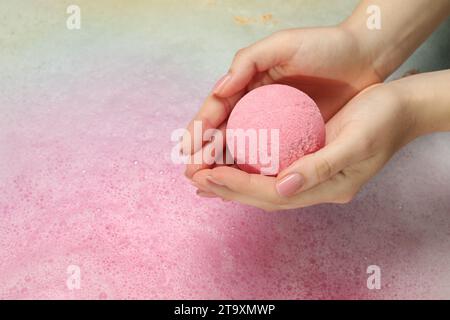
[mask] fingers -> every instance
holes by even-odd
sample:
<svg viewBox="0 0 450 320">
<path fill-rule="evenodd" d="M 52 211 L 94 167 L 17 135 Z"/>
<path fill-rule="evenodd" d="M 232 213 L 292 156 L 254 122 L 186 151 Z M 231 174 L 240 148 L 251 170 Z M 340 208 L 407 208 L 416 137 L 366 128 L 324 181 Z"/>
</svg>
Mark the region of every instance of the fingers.
<svg viewBox="0 0 450 320">
<path fill-rule="evenodd" d="M 249 174 L 236 168 L 228 167 L 217 167 L 210 171 L 208 176 L 206 178 L 208 181 L 216 184 L 225 186 L 233 191 L 273 203 L 278 203 L 280 199 L 275 188 L 275 178 L 257 174 Z"/>
<path fill-rule="evenodd" d="M 271 203 L 262 199 L 261 195 L 257 195 L 257 197 L 253 197 L 248 193 L 244 193 L 242 188 L 239 191 L 234 188 L 249 178 L 244 175 L 250 176 L 249 174 L 231 167 L 215 167 L 217 168 L 198 171 L 193 178 L 193 184 L 205 192 L 215 194 L 223 199 L 235 201 L 270 211 L 276 210 L 278 207 Z M 225 174 L 227 178 L 227 182 L 229 186 L 225 185 L 225 182 L 219 180 L 220 174 Z"/>
<path fill-rule="evenodd" d="M 247 86 L 247 91 L 251 91 L 261 86 L 267 85 L 269 84 L 273 84 L 274 82 L 273 78 L 266 72 L 264 72 L 256 75 L 250 82 Z"/>
<path fill-rule="evenodd" d="M 182 142 L 182 150 L 183 154 L 188 155 L 192 154 L 200 150 L 205 143 L 202 135 L 209 129 L 218 128 L 228 117 L 237 101 L 242 97 L 245 91 L 243 90 L 228 98 L 222 98 L 212 95 L 207 98 L 203 105 L 194 118 L 189 124 L 187 128 L 187 132 L 183 135 Z"/>
<path fill-rule="evenodd" d="M 193 178 L 193 184 L 202 190 L 202 194 L 206 194 L 210 197 L 216 195 L 224 199 L 235 201 L 260 208 L 267 211 L 283 210 L 297 208 L 301 208 L 323 203 L 347 203 L 352 199 L 359 189 L 363 182 L 358 176 L 350 177 L 343 173 L 339 173 L 326 181 L 306 191 L 297 194 L 291 198 L 280 197 L 275 190 L 275 178 L 249 174 L 229 167 L 203 170 L 196 173 Z"/>
<path fill-rule="evenodd" d="M 340 172 L 324 182 L 305 191 L 296 194 L 289 198 L 283 198 L 289 201 L 289 208 L 298 208 L 311 206 L 326 203 L 334 203 L 343 204 L 351 201 L 358 191 L 363 182 L 357 177 L 350 177 L 345 174 Z"/>
<path fill-rule="evenodd" d="M 368 157 L 365 142 L 357 139 L 355 134 L 347 134 L 341 131 L 340 138 L 333 141 L 317 152 L 303 157 L 295 162 L 288 168 L 284 170 L 277 176 L 276 189 L 279 195 L 283 197 L 289 197 L 314 187 L 328 180 L 345 168 L 353 163 L 358 162 Z"/>
<path fill-rule="evenodd" d="M 225 164 L 226 160 L 224 152 L 224 146 L 226 146 L 226 121 L 219 126 L 218 130 L 212 138 L 212 141 L 206 143 L 203 148 L 199 150 L 191 156 L 190 161 L 187 165 L 185 172 L 185 176 L 191 179 L 196 172 L 200 170 L 211 168 L 218 164 L 222 163 Z"/>
<path fill-rule="evenodd" d="M 244 194 L 235 192 L 231 190 L 226 187 L 213 184 L 209 183 L 208 187 L 211 192 L 221 198 L 227 201 L 235 201 L 244 204 L 259 208 L 268 211 L 275 211 L 278 207 L 274 205 L 264 201 L 248 196 Z"/>
<path fill-rule="evenodd" d="M 214 168 L 211 170 L 203 170 L 199 171 L 194 175 L 193 180 L 207 188 L 211 188 L 214 192 L 218 191 L 221 196 L 225 194 L 228 199 L 250 204 L 254 202 L 258 202 L 261 204 L 271 204 L 275 206 L 284 203 L 284 199 L 277 194 L 275 187 L 275 178 L 256 174 L 249 174 L 236 168 L 223 166 Z"/>
<path fill-rule="evenodd" d="M 212 93 L 206 100 L 200 110 L 187 127 L 187 133 L 183 137 L 182 150 L 185 155 L 195 153 L 205 144 L 201 141 L 194 141 L 195 136 L 194 133 L 195 121 L 200 121 L 200 125 L 203 131 L 212 128 L 216 128 L 226 120 L 237 102 L 247 91 L 250 86 L 251 89 L 264 84 L 273 83 L 272 79 L 265 71 L 287 60 L 293 55 L 295 46 L 289 40 L 285 32 L 278 32 L 273 35 L 239 51 L 235 56 L 229 71 L 216 85 Z"/>
<path fill-rule="evenodd" d="M 231 65 L 229 72 L 217 85 L 213 92 L 216 95 L 222 97 L 228 97 L 235 94 L 246 87 L 257 73 L 264 72 L 277 65 L 289 59 L 293 54 L 293 45 L 286 32 L 278 32 L 248 47 L 242 49 L 237 52 Z"/>
</svg>

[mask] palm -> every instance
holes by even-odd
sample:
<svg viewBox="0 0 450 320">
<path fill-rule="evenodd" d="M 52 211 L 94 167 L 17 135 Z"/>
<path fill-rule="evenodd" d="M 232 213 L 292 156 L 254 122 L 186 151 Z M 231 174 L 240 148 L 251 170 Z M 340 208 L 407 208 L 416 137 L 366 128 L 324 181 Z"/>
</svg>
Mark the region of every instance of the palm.
<svg viewBox="0 0 450 320">
<path fill-rule="evenodd" d="M 295 77 L 290 77 L 280 78 L 277 82 L 295 87 L 309 95 L 317 104 L 326 122 L 353 97 L 359 92 L 360 88 L 356 88 L 345 82 L 328 78 L 321 78 L 306 76 L 297 76 Z"/>
<path fill-rule="evenodd" d="M 225 128 L 229 114 L 238 100 L 250 90 L 263 85 L 277 83 L 285 84 L 298 88 L 315 100 L 326 122 L 330 119 L 352 98 L 367 86 L 380 81 L 375 72 L 360 55 L 360 51 L 353 37 L 344 31 L 337 28 L 321 28 L 317 29 L 308 29 L 286 30 L 255 43 L 252 48 L 237 54 L 232 65 L 234 83 L 229 84 L 219 94 L 215 92 L 208 97 L 197 115 L 195 120 L 205 121 L 211 128 Z M 187 165 L 186 176 L 191 177 L 199 170 L 212 167 L 214 165 Z M 197 152 L 190 139 L 183 139 L 184 148 L 193 152 Z M 191 134 L 193 131 L 192 121 L 188 127 Z M 256 52 L 252 58 L 252 52 Z"/>
<path fill-rule="evenodd" d="M 292 52 L 288 60 L 283 62 L 267 71 L 268 76 L 273 82 L 285 84 L 295 87 L 305 92 L 315 100 L 323 115 L 326 122 L 353 97 L 359 92 L 368 86 L 381 81 L 374 71 L 369 67 L 364 59 L 358 57 L 359 50 L 353 38 L 341 30 L 334 28 L 322 28 L 320 29 L 307 29 L 289 30 L 291 41 L 298 44 L 291 48 Z"/>
<path fill-rule="evenodd" d="M 326 145 L 337 141 L 350 140 L 354 142 L 355 153 L 363 155 L 363 158 L 354 158 L 353 162 L 343 169 L 341 173 L 348 178 L 352 178 L 356 175 L 355 179 L 360 181 L 358 184 L 363 184 L 379 171 L 391 157 L 397 149 L 409 141 L 403 138 L 409 136 L 404 132 L 409 129 L 406 125 L 404 128 L 397 126 L 404 119 L 405 114 L 401 109 L 401 104 L 397 101 L 395 97 L 378 85 L 374 85 L 360 93 L 349 102 L 326 124 L 327 138 Z"/>
</svg>

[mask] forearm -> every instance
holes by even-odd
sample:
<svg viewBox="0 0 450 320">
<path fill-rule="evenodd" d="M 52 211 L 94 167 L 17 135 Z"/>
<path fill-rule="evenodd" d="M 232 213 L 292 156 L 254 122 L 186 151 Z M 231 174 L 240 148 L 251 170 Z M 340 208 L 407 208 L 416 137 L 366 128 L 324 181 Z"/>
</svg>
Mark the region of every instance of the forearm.
<svg viewBox="0 0 450 320">
<path fill-rule="evenodd" d="M 426 73 L 411 76 L 392 82 L 388 84 L 399 96 L 402 102 L 405 106 L 405 110 L 409 111 L 414 120 L 414 132 L 412 133 L 414 137 L 429 133 L 443 131 L 450 131 L 450 92 L 449 88 L 450 80 L 450 70 L 445 70 L 436 72 Z"/>
<path fill-rule="evenodd" d="M 357 41 L 361 44 L 360 49 L 370 62 L 374 70 L 383 81 L 386 78 L 402 64 L 420 45 L 439 25 L 450 13 L 450 0 L 410 0 L 406 1 L 400 0 L 363 0 L 348 19 L 341 24 L 342 27 L 348 29 L 357 39 Z M 370 30 L 367 26 L 368 17 L 367 8 L 372 5 L 379 6 L 381 14 L 381 30 Z"/>
</svg>

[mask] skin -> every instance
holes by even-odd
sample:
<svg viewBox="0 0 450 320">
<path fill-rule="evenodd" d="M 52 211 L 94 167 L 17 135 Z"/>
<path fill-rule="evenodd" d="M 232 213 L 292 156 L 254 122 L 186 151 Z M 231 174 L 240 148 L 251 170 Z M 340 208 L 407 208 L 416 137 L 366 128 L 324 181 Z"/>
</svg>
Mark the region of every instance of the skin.
<svg viewBox="0 0 450 320">
<path fill-rule="evenodd" d="M 346 203 L 351 201 L 360 188 L 378 172 L 401 147 L 421 135 L 438 131 L 450 131 L 450 94 L 444 84 L 450 82 L 450 70 L 413 76 L 384 85 L 374 85 L 361 92 L 344 107 L 326 124 L 327 136 L 327 146 L 316 153 L 301 158 L 276 178 L 247 173 L 231 167 L 223 167 L 198 171 L 193 179 L 208 197 L 216 195 L 224 199 L 237 201 L 269 211 L 304 207 L 322 203 Z M 276 189 L 276 183 L 281 178 L 293 173 L 299 173 L 305 176 L 305 185 L 290 197 L 280 196 Z"/>
<path fill-rule="evenodd" d="M 426 0 L 414 0 L 406 7 L 399 1 L 380 0 L 367 2 L 363 1 L 349 18 L 337 27 L 313 29 L 298 29 L 279 32 L 238 52 L 225 79 L 215 87 L 194 119 L 202 121 L 204 128 L 225 128 L 227 118 L 235 104 L 247 91 L 259 86 L 272 83 L 285 83 L 301 89 L 315 99 L 326 121 L 327 141 L 325 147 L 317 152 L 300 159 L 275 177 L 248 174 L 233 167 L 209 165 L 187 165 L 186 175 L 198 189 L 199 196 L 214 197 L 237 201 L 271 211 L 303 207 L 321 203 L 345 203 L 351 200 L 361 187 L 382 168 L 397 150 L 420 135 L 432 132 L 450 130 L 449 95 L 441 83 L 449 83 L 450 77 L 448 71 L 413 76 L 386 84 L 379 84 L 397 68 L 428 36 L 450 12 L 450 0 L 435 0 L 432 10 Z M 384 24 L 381 30 L 374 32 L 366 28 L 366 9 L 369 4 L 377 4 L 381 8 Z M 291 175 L 301 178 L 298 187 L 288 193 L 280 193 L 279 185 Z M 185 137 L 183 141 L 183 153 L 190 154 L 203 151 L 194 149 L 191 141 Z M 192 131 L 192 122 L 187 129 Z"/>
<path fill-rule="evenodd" d="M 224 85 L 215 88 L 206 99 L 202 107 L 188 126 L 188 130 L 193 134 L 193 121 L 202 121 L 204 133 L 209 128 L 225 129 L 227 119 L 237 101 L 249 91 L 259 86 L 274 83 L 284 83 L 298 88 L 310 95 L 317 103 L 325 119 L 329 119 L 355 95 L 361 90 L 370 85 L 381 81 L 364 57 L 354 58 L 359 54 L 360 50 L 354 37 L 346 29 L 334 27 L 319 29 L 299 29 L 280 31 L 246 48 L 240 50 L 236 55 L 230 68 L 231 79 Z M 210 165 L 187 165 L 186 176 L 191 179 L 198 170 L 214 167 Z M 197 152 L 190 138 L 184 137 L 183 142 L 183 152 L 187 154 Z"/>
</svg>

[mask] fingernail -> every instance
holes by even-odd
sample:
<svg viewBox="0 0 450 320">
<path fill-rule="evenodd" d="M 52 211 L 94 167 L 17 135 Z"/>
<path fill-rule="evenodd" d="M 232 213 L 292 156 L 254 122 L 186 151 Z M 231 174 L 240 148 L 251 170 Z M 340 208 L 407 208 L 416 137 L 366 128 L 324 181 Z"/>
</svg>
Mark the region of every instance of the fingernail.
<svg viewBox="0 0 450 320">
<path fill-rule="evenodd" d="M 199 197 L 210 198 L 217 198 L 218 196 L 213 193 L 203 191 L 199 190 L 198 189 L 196 193 Z"/>
<path fill-rule="evenodd" d="M 294 173 L 287 176 L 280 181 L 276 183 L 276 187 L 277 191 L 280 195 L 284 197 L 288 197 L 292 195 L 302 187 L 304 183 L 304 179 L 303 176 L 298 173 Z"/>
<path fill-rule="evenodd" d="M 220 79 L 219 80 L 215 85 L 213 91 L 216 94 L 220 94 L 220 93 L 223 89 L 227 83 L 231 78 L 231 74 L 229 73 L 228 73 Z"/>
<path fill-rule="evenodd" d="M 206 180 L 214 184 L 221 186 L 225 186 L 225 184 L 217 179 L 211 176 L 211 175 L 207 175 L 209 176 L 206 176 Z"/>
</svg>

